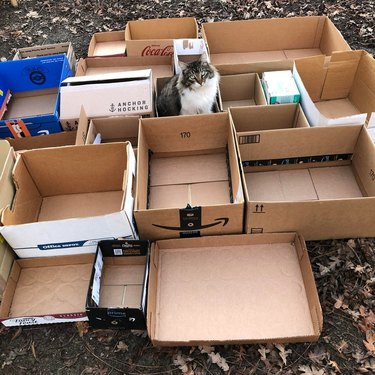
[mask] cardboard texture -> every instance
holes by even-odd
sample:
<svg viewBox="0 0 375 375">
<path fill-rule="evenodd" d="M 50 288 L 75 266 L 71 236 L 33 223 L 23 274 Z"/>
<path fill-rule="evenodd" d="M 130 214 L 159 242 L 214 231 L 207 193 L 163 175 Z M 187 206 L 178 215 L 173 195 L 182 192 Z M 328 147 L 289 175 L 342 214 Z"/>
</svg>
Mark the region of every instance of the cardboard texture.
<svg viewBox="0 0 375 375">
<path fill-rule="evenodd" d="M 187 63 L 198 60 L 203 54 L 207 59 L 209 63 L 209 55 L 207 50 L 206 45 L 203 39 L 174 39 L 173 44 L 174 68 L 175 74 L 180 74 L 181 70 L 179 63 L 181 61 Z"/>
<path fill-rule="evenodd" d="M 3 293 L 12 267 L 15 256 L 14 252 L 6 242 L 2 236 L 0 234 L 0 302 L 2 299 Z"/>
<path fill-rule="evenodd" d="M 89 45 L 87 56 L 90 57 L 115 56 L 125 56 L 125 52 L 126 46 L 125 41 L 124 30 L 120 31 L 114 31 L 102 32 L 94 33 L 91 38 Z"/>
<path fill-rule="evenodd" d="M 148 333 L 153 344 L 159 346 L 182 346 L 236 344 L 243 343 L 272 343 L 317 341 L 322 328 L 322 313 L 311 267 L 303 238 L 293 233 L 283 234 L 215 236 L 198 238 L 158 241 L 152 244 L 150 266 L 147 318 Z"/>
<path fill-rule="evenodd" d="M 219 89 L 221 102 L 220 107 L 224 112 L 231 107 L 261 105 L 265 105 L 267 104 L 258 74 L 253 73 L 248 74 L 228 75 L 220 77 Z"/>
<path fill-rule="evenodd" d="M 19 154 L 13 170 L 13 178 L 16 189 L 14 204 L 3 211 L 1 220 L 3 225 L 0 229 L 1 233 L 19 257 L 45 257 L 92 252 L 96 251 L 97 241 L 104 239 L 112 239 L 120 237 L 133 239 L 137 237 L 133 222 L 133 180 L 135 176 L 135 158 L 129 142 L 96 145 L 72 146 L 29 150 Z"/>
<path fill-rule="evenodd" d="M 12 137 L 16 138 L 61 132 L 61 127 L 59 121 L 59 88 L 62 80 L 73 75 L 67 57 L 63 54 L 49 56 L 28 58 L 24 59 L 8 61 L 0 64 L 0 89 L 3 93 L 10 92 L 11 98 L 2 119 L 0 119 L 0 138 Z"/>
<path fill-rule="evenodd" d="M 247 233 L 263 233 L 280 232 L 296 230 L 308 240 L 319 240 L 340 238 L 371 237 L 375 235 L 374 225 L 375 215 L 374 211 L 375 199 L 374 171 L 375 151 L 373 143 L 364 125 L 304 128 L 274 130 L 242 133 L 250 138 L 257 139 L 257 143 L 246 143 L 238 145 L 243 174 L 246 202 L 246 210 L 245 229 Z"/>
<path fill-rule="evenodd" d="M 198 38 L 198 26 L 195 18 L 189 17 L 184 18 L 165 18 L 142 20 L 129 21 L 126 26 L 125 31 L 126 52 L 128 56 L 173 56 L 173 39 Z"/>
<path fill-rule="evenodd" d="M 85 310 L 85 299 L 89 285 L 90 275 L 95 254 L 83 254 L 71 256 L 25 259 L 15 259 L 0 307 L 0 321 L 7 327 L 16 326 L 61 323 L 88 320 Z"/>
<path fill-rule="evenodd" d="M 259 67 L 263 65 L 264 71 L 271 70 L 282 70 L 289 69 L 282 64 L 304 57 L 321 55 L 329 56 L 335 51 L 349 51 L 350 47 L 329 18 L 325 16 L 309 16 L 307 17 L 296 17 L 215 22 L 202 24 L 202 35 L 207 43 L 212 63 L 216 66 L 221 74 L 259 72 Z M 273 68 L 269 70 L 269 62 Z"/>
<path fill-rule="evenodd" d="M 294 73 L 295 80 L 301 93 L 301 102 L 302 106 L 311 126 L 320 126 L 354 124 L 362 124 L 366 121 L 372 123 L 375 119 L 374 113 L 375 109 L 375 61 L 371 55 L 364 51 L 334 52 L 327 64 L 322 56 L 303 59 L 296 62 Z"/>
<path fill-rule="evenodd" d="M 233 134 L 227 113 L 214 114 L 146 119 L 141 118 L 138 143 L 137 160 L 137 181 L 135 215 L 138 230 L 141 238 L 149 240 L 203 235 L 242 233 L 243 207 L 243 198 Z"/>
<path fill-rule="evenodd" d="M 257 134 L 254 138 L 254 134 L 248 135 L 247 132 L 262 130 L 261 131 L 291 128 L 309 127 L 309 124 L 299 104 L 297 103 L 290 103 L 292 104 L 287 104 L 271 106 L 263 105 L 257 106 L 235 107 L 229 109 L 230 116 L 238 141 L 240 144 L 257 142 Z"/>
<path fill-rule="evenodd" d="M 137 241 L 116 240 L 112 241 L 99 241 L 95 260 L 91 276 L 90 287 L 88 291 L 86 303 L 86 311 L 91 325 L 95 327 L 102 328 L 146 329 L 146 303 L 148 272 L 148 255 L 149 245 L 148 241 Z"/>
</svg>

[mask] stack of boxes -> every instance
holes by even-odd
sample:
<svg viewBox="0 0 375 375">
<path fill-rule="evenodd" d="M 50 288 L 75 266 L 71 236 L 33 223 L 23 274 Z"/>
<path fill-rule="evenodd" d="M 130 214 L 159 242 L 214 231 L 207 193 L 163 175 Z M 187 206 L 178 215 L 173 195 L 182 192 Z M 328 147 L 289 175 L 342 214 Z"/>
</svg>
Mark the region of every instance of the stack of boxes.
<svg viewBox="0 0 375 375">
<path fill-rule="evenodd" d="M 68 43 L 49 54 L 53 47 L 29 49 L 26 60 L 20 50 L 15 61 L 0 64 L 0 81 L 3 94 L 1 138 L 4 147 L 1 180 L 8 188 L 1 190 L 1 233 L 5 238 L 0 247 L 0 286 L 5 290 L 0 310 L 0 319 L 7 326 L 87 320 L 95 327 L 146 328 L 154 345 L 184 345 L 267 342 L 317 341 L 322 328 L 322 312 L 304 240 L 362 237 L 375 237 L 375 147 L 368 131 L 375 125 L 375 61 L 366 51 L 352 51 L 328 17 L 319 16 L 291 18 L 203 23 L 201 30 L 204 39 L 198 39 L 198 26 L 194 18 L 130 21 L 124 31 L 93 34 L 87 58 L 72 64 L 72 45 Z M 163 84 L 179 69 L 178 60 L 187 62 L 197 58 L 205 53 L 221 74 L 215 113 L 159 118 L 153 104 Z M 9 259 L 4 274 L 2 264 L 10 257 L 16 258 L 11 268 Z M 299 92 L 287 93 L 290 85 Z M 16 111 L 19 101 L 27 104 Z"/>
</svg>

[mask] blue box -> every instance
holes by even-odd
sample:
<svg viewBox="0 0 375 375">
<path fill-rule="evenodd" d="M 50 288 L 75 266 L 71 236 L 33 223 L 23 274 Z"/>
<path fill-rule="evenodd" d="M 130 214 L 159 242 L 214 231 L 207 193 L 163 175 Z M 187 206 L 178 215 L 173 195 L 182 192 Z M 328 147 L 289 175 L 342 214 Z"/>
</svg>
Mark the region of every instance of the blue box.
<svg viewBox="0 0 375 375">
<path fill-rule="evenodd" d="M 8 61 L 0 63 L 0 89 L 3 94 L 0 98 L 0 108 L 7 106 L 7 109 L 2 116 L 0 111 L 0 138 L 12 137 L 15 138 L 61 132 L 61 127 L 59 121 L 59 90 L 61 81 L 73 75 L 68 61 L 65 54 L 58 55 L 39 57 L 21 60 Z M 4 103 L 7 93 L 10 93 L 11 97 L 8 104 Z"/>
</svg>

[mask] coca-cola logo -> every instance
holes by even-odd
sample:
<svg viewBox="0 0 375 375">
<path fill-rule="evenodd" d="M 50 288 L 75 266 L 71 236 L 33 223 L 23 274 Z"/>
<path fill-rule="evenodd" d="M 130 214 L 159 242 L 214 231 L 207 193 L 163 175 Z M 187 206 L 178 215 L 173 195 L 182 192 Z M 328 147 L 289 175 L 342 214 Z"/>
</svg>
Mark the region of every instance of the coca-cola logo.
<svg viewBox="0 0 375 375">
<path fill-rule="evenodd" d="M 144 48 L 141 54 L 143 56 L 172 56 L 173 54 L 173 46 L 171 45 L 169 45 L 163 48 L 159 45 L 149 45 Z"/>
</svg>

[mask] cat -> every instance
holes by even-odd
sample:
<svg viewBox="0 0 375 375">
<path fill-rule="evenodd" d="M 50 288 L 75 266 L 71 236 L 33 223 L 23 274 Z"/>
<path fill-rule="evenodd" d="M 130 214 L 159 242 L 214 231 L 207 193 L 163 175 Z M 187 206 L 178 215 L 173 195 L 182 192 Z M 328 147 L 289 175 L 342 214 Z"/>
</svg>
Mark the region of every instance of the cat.
<svg viewBox="0 0 375 375">
<path fill-rule="evenodd" d="M 188 115 L 208 113 L 212 113 L 217 93 L 220 76 L 216 68 L 208 62 L 206 54 L 202 54 L 198 60 L 189 63 L 179 62 L 181 73 L 174 76 L 166 83 L 162 89 L 160 94 L 157 99 L 157 105 L 158 117 L 167 116 Z"/>
</svg>

